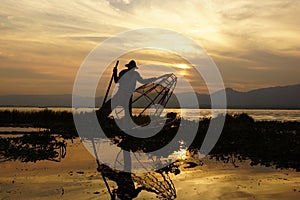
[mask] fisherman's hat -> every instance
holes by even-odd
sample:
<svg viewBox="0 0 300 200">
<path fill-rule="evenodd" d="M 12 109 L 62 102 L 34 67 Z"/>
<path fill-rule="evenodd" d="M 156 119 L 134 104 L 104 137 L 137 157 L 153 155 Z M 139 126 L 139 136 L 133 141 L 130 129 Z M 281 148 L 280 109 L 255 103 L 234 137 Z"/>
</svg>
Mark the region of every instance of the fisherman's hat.
<svg viewBox="0 0 300 200">
<path fill-rule="evenodd" d="M 124 65 L 130 69 L 134 68 L 138 68 L 135 61 L 133 60 L 132 60 L 127 64 Z"/>
</svg>

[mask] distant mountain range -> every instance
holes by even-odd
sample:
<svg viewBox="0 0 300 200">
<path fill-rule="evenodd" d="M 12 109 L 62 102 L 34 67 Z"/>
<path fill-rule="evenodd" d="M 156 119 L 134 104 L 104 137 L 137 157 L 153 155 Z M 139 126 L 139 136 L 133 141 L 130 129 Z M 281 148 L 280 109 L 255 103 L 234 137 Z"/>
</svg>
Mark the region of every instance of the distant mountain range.
<svg viewBox="0 0 300 200">
<path fill-rule="evenodd" d="M 255 108 L 294 109 L 300 109 L 300 84 L 296 85 L 277 87 L 265 88 L 253 90 L 246 92 L 240 92 L 236 91 L 231 88 L 226 88 L 225 91 L 226 91 L 228 108 Z M 0 106 L 12 106 L 55 107 L 72 107 L 72 94 L 66 94 L 64 95 L 10 95 L 0 96 Z M 206 94 L 196 94 L 199 102 L 200 108 L 210 108 L 210 96 Z M 190 93 L 180 93 L 180 98 L 189 103 L 192 97 Z M 178 107 L 178 103 L 176 97 L 172 96 L 169 102 L 168 107 Z M 103 97 L 99 97 L 95 99 L 97 107 L 102 101 Z M 219 95 L 220 91 L 211 95 Z M 79 97 L 84 101 L 87 97 Z"/>
</svg>

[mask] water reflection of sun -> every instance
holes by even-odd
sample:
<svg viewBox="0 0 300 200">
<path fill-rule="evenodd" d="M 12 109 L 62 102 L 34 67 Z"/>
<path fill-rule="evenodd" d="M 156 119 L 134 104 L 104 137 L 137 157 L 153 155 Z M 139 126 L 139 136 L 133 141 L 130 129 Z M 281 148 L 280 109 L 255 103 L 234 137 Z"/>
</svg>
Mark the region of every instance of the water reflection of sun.
<svg viewBox="0 0 300 200">
<path fill-rule="evenodd" d="M 184 142 L 182 141 L 178 142 L 180 143 L 180 149 L 179 150 L 174 152 L 175 156 L 176 154 L 177 159 L 185 159 L 187 156 L 187 150 L 188 149 L 184 148 Z"/>
<path fill-rule="evenodd" d="M 186 154 L 186 152 L 187 154 L 186 149 L 180 149 L 180 150 L 173 153 L 176 155 L 177 159 L 185 159 L 187 157 Z"/>
</svg>

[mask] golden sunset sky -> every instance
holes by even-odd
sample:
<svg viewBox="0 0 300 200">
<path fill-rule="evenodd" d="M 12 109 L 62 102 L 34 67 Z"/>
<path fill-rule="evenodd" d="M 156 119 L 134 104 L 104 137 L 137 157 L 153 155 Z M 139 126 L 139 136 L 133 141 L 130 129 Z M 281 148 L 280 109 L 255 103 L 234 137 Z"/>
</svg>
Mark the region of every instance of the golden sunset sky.
<svg viewBox="0 0 300 200">
<path fill-rule="evenodd" d="M 221 72 L 226 87 L 231 87 L 240 91 L 248 91 L 256 88 L 299 84 L 300 66 L 300 1 L 284 0 L 250 0 L 246 1 L 204 0 L 168 0 L 164 1 L 154 0 L 71 0 L 64 1 L 57 0 L 1 0 L 0 15 L 0 75 L 1 79 L 0 88 L 0 95 L 13 94 L 71 94 L 76 73 L 84 59 L 95 47 L 106 39 L 121 32 L 144 27 L 152 27 L 169 29 L 180 33 L 189 37 L 203 47 L 212 58 Z M 189 69 L 179 63 L 172 63 L 183 70 L 183 74 L 189 74 Z M 146 58 L 141 56 L 137 58 L 138 64 L 148 63 Z"/>
</svg>

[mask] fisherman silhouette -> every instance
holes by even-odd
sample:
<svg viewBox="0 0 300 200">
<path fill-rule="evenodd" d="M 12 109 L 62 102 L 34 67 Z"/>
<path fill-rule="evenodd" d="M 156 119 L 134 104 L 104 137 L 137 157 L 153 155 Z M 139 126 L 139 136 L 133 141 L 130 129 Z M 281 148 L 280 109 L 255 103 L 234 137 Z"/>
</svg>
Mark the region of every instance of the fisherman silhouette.
<svg viewBox="0 0 300 200">
<path fill-rule="evenodd" d="M 125 116 L 129 116 L 132 117 L 131 104 L 132 95 L 136 87 L 136 83 L 138 82 L 142 84 L 146 84 L 152 82 L 154 82 L 157 78 L 153 78 L 143 79 L 141 76 L 135 69 L 139 69 L 138 68 L 135 61 L 132 60 L 127 64 L 124 65 L 128 68 L 123 70 L 118 74 L 118 72 L 117 67 L 114 67 L 113 72 L 113 76 L 114 82 L 119 84 L 119 86 L 118 90 L 114 96 L 106 102 L 104 104 L 98 111 L 97 113 L 101 120 L 102 119 L 107 118 L 111 113 L 113 109 L 119 106 L 123 107 Z"/>
</svg>

